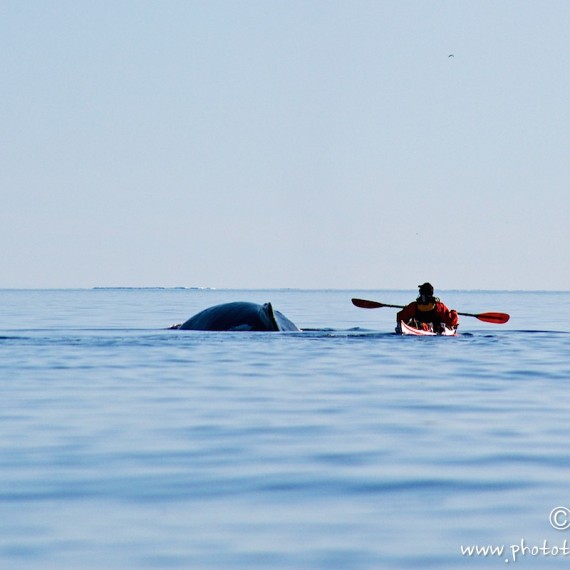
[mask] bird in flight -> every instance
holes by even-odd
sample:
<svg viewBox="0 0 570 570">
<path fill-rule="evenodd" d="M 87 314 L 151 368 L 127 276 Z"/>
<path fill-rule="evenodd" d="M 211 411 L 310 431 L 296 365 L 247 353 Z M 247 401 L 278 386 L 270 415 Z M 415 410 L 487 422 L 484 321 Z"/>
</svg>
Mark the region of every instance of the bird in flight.
<svg viewBox="0 0 570 570">
<path fill-rule="evenodd" d="M 448 58 L 454 58 L 455 57 L 454 54 L 450 54 L 449 53 Z"/>
</svg>

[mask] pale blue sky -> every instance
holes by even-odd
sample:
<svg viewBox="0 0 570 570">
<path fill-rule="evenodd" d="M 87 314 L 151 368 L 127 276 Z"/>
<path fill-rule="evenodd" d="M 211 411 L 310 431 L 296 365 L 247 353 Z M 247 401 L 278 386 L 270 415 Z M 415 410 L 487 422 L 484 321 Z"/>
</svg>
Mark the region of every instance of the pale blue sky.
<svg viewBox="0 0 570 570">
<path fill-rule="evenodd" d="M 439 289 L 570 289 L 570 157 L 570 1 L 364 1 L 288 1 L 0 0 L 0 161 L 2 269 L 0 287 L 168 286 L 346 288 L 411 288 L 428 279 Z"/>
</svg>

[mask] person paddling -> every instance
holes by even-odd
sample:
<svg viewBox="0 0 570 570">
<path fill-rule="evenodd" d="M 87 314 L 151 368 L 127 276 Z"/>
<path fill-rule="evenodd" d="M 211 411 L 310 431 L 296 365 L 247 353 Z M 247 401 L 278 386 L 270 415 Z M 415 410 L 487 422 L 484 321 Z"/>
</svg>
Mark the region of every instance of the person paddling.
<svg viewBox="0 0 570 570">
<path fill-rule="evenodd" d="M 419 286 L 419 295 L 416 301 L 409 304 L 397 313 L 397 323 L 403 322 L 420 329 L 438 332 L 443 325 L 452 328 L 456 328 L 460 325 L 457 311 L 451 310 L 434 295 L 434 287 L 427 282 Z"/>
</svg>

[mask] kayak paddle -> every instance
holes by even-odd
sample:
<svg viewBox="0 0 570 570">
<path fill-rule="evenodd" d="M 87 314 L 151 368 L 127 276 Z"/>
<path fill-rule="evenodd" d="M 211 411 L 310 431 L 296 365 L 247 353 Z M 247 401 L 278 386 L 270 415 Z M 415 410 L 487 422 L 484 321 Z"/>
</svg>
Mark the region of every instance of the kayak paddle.
<svg viewBox="0 0 570 570">
<path fill-rule="evenodd" d="M 505 324 L 510 318 L 510 314 L 495 312 L 490 312 L 477 314 L 458 312 L 458 315 L 474 317 L 482 321 L 497 324 Z M 375 301 L 353 298 L 351 303 L 360 308 L 372 309 L 385 307 L 396 308 L 405 308 L 401 305 L 395 305 L 382 303 Z"/>
</svg>

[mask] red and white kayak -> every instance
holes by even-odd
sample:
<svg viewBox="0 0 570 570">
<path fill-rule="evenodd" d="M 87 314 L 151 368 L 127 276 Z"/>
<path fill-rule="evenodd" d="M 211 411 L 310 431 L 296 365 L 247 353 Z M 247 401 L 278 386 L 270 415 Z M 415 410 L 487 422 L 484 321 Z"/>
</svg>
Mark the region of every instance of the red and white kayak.
<svg viewBox="0 0 570 570">
<path fill-rule="evenodd" d="M 441 328 L 438 332 L 434 332 L 433 327 L 428 330 L 421 329 L 412 327 L 402 321 L 397 324 L 396 330 L 396 334 L 406 335 L 425 336 L 457 336 L 457 331 L 455 328 L 451 328 L 444 325 L 443 324 Z"/>
</svg>

